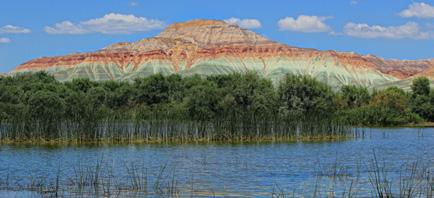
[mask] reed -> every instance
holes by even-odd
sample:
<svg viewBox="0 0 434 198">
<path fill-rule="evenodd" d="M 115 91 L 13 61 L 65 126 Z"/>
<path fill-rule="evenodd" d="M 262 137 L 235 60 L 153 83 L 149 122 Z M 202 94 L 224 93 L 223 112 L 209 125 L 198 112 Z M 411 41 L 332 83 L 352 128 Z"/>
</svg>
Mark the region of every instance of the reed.
<svg viewBox="0 0 434 198">
<path fill-rule="evenodd" d="M 17 128 L 16 124 L 6 123 L 1 124 L 0 131 L 0 143 L 7 144 L 17 143 L 24 144 L 87 144 L 91 143 L 100 144 L 111 144 L 144 143 L 149 144 L 166 143 L 217 143 L 221 142 L 232 143 L 267 142 L 311 141 L 332 140 L 342 140 L 351 137 L 351 132 L 348 127 L 342 126 L 335 126 L 334 123 L 318 123 L 313 124 L 305 123 L 299 123 L 297 127 L 291 127 L 283 122 L 269 123 L 268 128 L 257 125 L 257 127 L 245 129 L 241 124 L 233 132 L 227 127 L 218 122 L 213 122 L 175 121 L 166 120 L 164 121 L 128 121 L 106 120 L 97 124 L 95 128 L 83 133 L 79 127 L 74 127 L 74 124 L 66 122 L 60 123 L 58 129 L 47 134 L 45 131 L 37 129 L 37 126 L 33 127 L 28 127 L 22 124 L 23 128 Z M 21 134 L 31 134 L 29 136 Z"/>
<path fill-rule="evenodd" d="M 6 176 L 0 178 L 0 190 L 17 191 L 31 191 L 46 197 L 173 197 L 231 195 L 230 193 L 214 192 L 207 192 L 195 190 L 201 186 L 188 185 L 188 181 L 182 181 L 177 178 L 177 170 L 166 165 L 151 169 L 142 166 L 138 163 L 128 163 L 116 170 L 121 172 L 114 172 L 114 167 L 98 159 L 94 164 L 86 165 L 80 164 L 76 167 L 70 167 L 74 172 L 67 174 L 59 168 L 54 176 L 40 176 L 32 175 L 27 178 L 15 178 Z M 429 171 L 430 165 L 420 160 L 410 162 L 403 165 L 399 176 L 391 177 L 387 172 L 387 164 L 383 162 L 374 154 L 368 164 L 360 164 L 361 168 L 368 175 L 362 176 L 358 168 L 350 174 L 347 167 L 338 160 L 328 166 L 320 166 L 317 170 L 325 170 L 316 172 L 315 180 L 310 183 L 301 183 L 299 188 L 291 185 L 292 189 L 288 189 L 284 184 L 276 184 L 270 187 L 268 194 L 258 194 L 258 196 L 283 197 L 373 197 L 383 198 L 385 197 L 428 198 L 432 197 L 434 176 Z"/>
<path fill-rule="evenodd" d="M 4 78 L 0 78 L 0 89 L 2 94 L 0 98 L 0 143 L 33 144 L 142 143 L 198 143 L 219 142 L 234 143 L 257 142 L 337 140 L 349 137 L 351 127 L 363 125 L 365 111 L 356 111 L 357 117 L 346 111 L 368 103 L 369 94 L 365 89 L 348 87 L 340 92 L 335 91 L 325 84 L 306 76 L 287 75 L 278 85 L 254 73 L 222 75 L 205 77 L 196 76 L 184 77 L 176 75 L 165 76 L 157 75 L 135 80 L 134 82 L 94 82 L 84 79 L 76 79 L 70 82 L 59 82 L 44 72 Z M 358 122 L 346 119 L 354 117 Z M 377 116 L 376 112 L 368 112 Z M 371 120 L 370 114 L 366 114 Z"/>
</svg>

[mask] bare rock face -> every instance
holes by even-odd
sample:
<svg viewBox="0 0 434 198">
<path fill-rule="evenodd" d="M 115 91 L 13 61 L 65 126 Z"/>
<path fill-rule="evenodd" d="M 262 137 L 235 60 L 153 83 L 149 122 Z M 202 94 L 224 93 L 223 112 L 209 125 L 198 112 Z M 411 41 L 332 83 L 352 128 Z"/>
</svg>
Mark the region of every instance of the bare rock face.
<svg viewBox="0 0 434 198">
<path fill-rule="evenodd" d="M 191 42 L 201 47 L 205 47 L 216 46 L 226 44 L 250 44 L 252 45 L 270 42 L 262 36 L 248 30 L 242 29 L 235 25 L 231 25 L 226 23 L 222 21 L 204 20 L 194 20 L 183 23 L 177 23 L 170 26 L 165 30 L 158 35 L 159 38 L 179 39 Z"/>
<path fill-rule="evenodd" d="M 381 87 L 395 85 L 407 88 L 411 79 L 417 76 L 426 76 L 434 81 L 434 59 L 415 61 L 386 60 L 370 55 L 364 56 L 353 53 L 346 53 L 331 51 L 320 51 L 312 49 L 297 48 L 271 41 L 251 31 L 218 20 L 193 20 L 171 25 L 157 36 L 130 43 L 117 43 L 95 52 L 74 54 L 64 56 L 39 58 L 25 63 L 17 67 L 12 73 L 40 71 L 46 71 L 62 81 L 77 78 L 88 78 L 92 80 L 129 80 L 154 74 L 161 73 L 166 75 L 176 73 L 183 75 L 207 75 L 254 71 L 277 82 L 287 73 L 310 75 L 334 87 L 338 87 L 346 84 L 352 84 L 370 87 Z"/>
</svg>

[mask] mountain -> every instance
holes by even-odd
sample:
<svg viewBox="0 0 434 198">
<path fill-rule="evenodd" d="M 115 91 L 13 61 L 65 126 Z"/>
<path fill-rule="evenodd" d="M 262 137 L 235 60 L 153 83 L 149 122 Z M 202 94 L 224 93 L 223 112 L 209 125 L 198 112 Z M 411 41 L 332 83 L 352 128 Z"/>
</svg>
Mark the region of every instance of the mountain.
<svg viewBox="0 0 434 198">
<path fill-rule="evenodd" d="M 371 55 L 364 56 L 349 52 L 322 51 L 311 49 L 293 47 L 269 40 L 262 36 L 253 32 L 225 22 L 216 20 L 193 20 L 185 22 L 172 24 L 158 35 L 152 38 L 148 38 L 131 43 L 117 43 L 95 52 L 70 54 L 65 56 L 39 58 L 25 63 L 17 67 L 12 73 L 15 74 L 23 72 L 46 71 L 62 81 L 78 78 L 88 78 L 92 80 L 130 80 L 158 73 L 167 74 L 178 73 L 184 75 L 198 74 L 203 75 L 224 74 L 236 72 L 254 71 L 276 82 L 287 73 L 310 75 L 334 87 L 338 87 L 345 84 L 352 84 L 370 87 L 378 87 L 396 85 L 407 88 L 413 77 L 418 76 L 426 76 L 432 80 L 434 79 L 434 59 L 411 61 L 387 60 Z"/>
</svg>

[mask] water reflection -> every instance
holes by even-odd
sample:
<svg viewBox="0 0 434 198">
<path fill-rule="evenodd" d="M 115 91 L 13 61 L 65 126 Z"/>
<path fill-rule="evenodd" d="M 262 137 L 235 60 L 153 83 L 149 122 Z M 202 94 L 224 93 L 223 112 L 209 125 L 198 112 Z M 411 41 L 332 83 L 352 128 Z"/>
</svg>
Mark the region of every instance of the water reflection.
<svg viewBox="0 0 434 198">
<path fill-rule="evenodd" d="M 30 197 L 36 195 L 27 190 L 47 190 L 41 196 L 48 195 L 52 196 L 56 188 L 62 196 L 78 196 L 84 194 L 70 194 L 80 191 L 86 195 L 97 192 L 99 197 L 123 192 L 122 196 L 154 196 L 160 193 L 169 196 L 191 195 L 198 196 L 296 196 L 326 196 L 329 192 L 336 196 L 351 193 L 355 196 L 373 196 L 372 179 L 374 175 L 373 152 L 375 154 L 383 171 L 387 172 L 387 178 L 392 181 L 391 192 L 400 193 L 399 180 L 407 166 L 418 163 L 418 169 L 425 171 L 434 170 L 434 128 L 425 129 L 367 129 L 363 137 L 339 142 L 296 143 L 284 144 L 212 145 L 137 145 L 58 147 L 53 148 L 29 146 L 0 146 L 0 188 L 9 191 L 0 191 L 0 198 L 11 192 L 21 193 L 18 197 Z M 427 180 L 433 180 L 431 176 Z"/>
</svg>

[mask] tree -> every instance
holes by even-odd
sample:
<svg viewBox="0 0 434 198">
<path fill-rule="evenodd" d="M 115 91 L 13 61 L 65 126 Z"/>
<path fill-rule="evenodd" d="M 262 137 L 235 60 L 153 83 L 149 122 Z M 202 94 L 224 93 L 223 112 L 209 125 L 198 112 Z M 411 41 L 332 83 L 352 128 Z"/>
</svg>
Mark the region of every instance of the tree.
<svg viewBox="0 0 434 198">
<path fill-rule="evenodd" d="M 35 82 L 50 83 L 54 83 L 58 81 L 51 75 L 43 71 L 39 71 L 39 72 L 32 73 L 30 72 L 25 73 L 21 73 L 13 77 L 16 79 L 16 80 L 22 83 L 31 83 Z"/>
<path fill-rule="evenodd" d="M 413 93 L 413 95 L 420 95 L 429 96 L 430 92 L 430 84 L 429 79 L 428 79 L 425 77 L 418 77 L 413 80 L 411 87 L 411 89 Z"/>
<path fill-rule="evenodd" d="M 41 125 L 39 126 L 43 133 L 47 134 L 47 136 L 52 137 L 54 136 L 55 132 L 57 132 L 58 127 L 62 120 L 65 105 L 63 100 L 58 97 L 56 93 L 48 91 L 39 91 L 30 97 L 29 102 L 29 114 L 32 120 L 37 122 Z"/>
<path fill-rule="evenodd" d="M 95 82 L 93 82 L 88 79 L 73 79 L 72 81 L 67 83 L 67 86 L 73 90 L 76 91 L 87 92 L 91 87 L 95 86 Z"/>
<path fill-rule="evenodd" d="M 168 90 L 169 101 L 174 101 L 179 103 L 184 98 L 185 94 L 185 88 L 184 86 L 182 77 L 178 74 L 174 74 L 167 76 L 167 81 L 169 89 Z"/>
<path fill-rule="evenodd" d="M 213 82 L 218 83 L 220 88 L 227 99 L 232 98 L 237 108 L 237 111 L 245 114 L 242 116 L 252 116 L 257 113 L 264 113 L 264 106 L 268 107 L 267 110 L 271 110 L 274 104 L 274 88 L 271 82 L 267 79 L 261 78 L 255 73 L 248 73 L 243 75 L 239 74 L 233 74 L 224 76 L 228 78 L 223 78 L 213 77 Z"/>
<path fill-rule="evenodd" d="M 216 116 L 218 100 L 217 91 L 216 85 L 212 83 L 208 83 L 203 85 L 199 85 L 191 88 L 189 95 L 186 100 L 186 107 L 189 117 L 194 120 L 201 121 L 209 121 L 215 118 Z"/>
<path fill-rule="evenodd" d="M 99 108 L 104 104 L 105 104 L 106 98 L 106 92 L 104 88 L 100 87 L 94 87 L 90 88 L 87 94 L 88 100 L 90 102 L 90 106 L 95 110 Z"/>
<path fill-rule="evenodd" d="M 370 96 L 368 91 L 367 88 L 355 86 L 353 85 L 346 85 L 341 88 L 341 92 L 344 102 L 345 107 L 347 108 L 351 108 L 360 107 L 368 103 L 370 99 Z"/>
<path fill-rule="evenodd" d="M 423 117 L 424 119 L 432 121 L 434 120 L 434 102 L 431 101 L 430 94 L 432 94 L 430 90 L 430 83 L 428 79 L 424 77 L 419 77 L 415 79 L 414 79 L 411 87 L 412 91 L 412 95 L 411 106 L 412 111 Z"/>
<path fill-rule="evenodd" d="M 138 104 L 144 103 L 151 106 L 151 105 L 155 105 L 161 103 L 165 103 L 169 101 L 169 93 L 170 87 L 169 83 L 166 78 L 161 74 L 157 74 L 151 76 L 147 78 L 140 79 L 136 79 L 135 83 L 134 85 L 138 92 L 136 100 Z"/>
<path fill-rule="evenodd" d="M 395 87 L 391 87 L 384 90 L 377 92 L 373 97 L 369 105 L 370 109 L 369 111 L 372 115 L 372 122 L 377 124 L 386 125 L 394 125 L 420 121 L 420 117 L 417 115 L 411 112 L 409 102 L 410 96 L 401 89 Z"/>
<path fill-rule="evenodd" d="M 334 93 L 332 92 L 330 87 L 318 81 L 311 77 L 307 76 L 303 76 L 287 75 L 280 84 L 278 92 L 279 94 L 280 104 L 284 111 L 288 111 L 290 114 L 297 115 L 327 115 L 332 113 L 333 107 L 333 100 L 332 100 Z"/>
<path fill-rule="evenodd" d="M 430 96 L 421 95 L 417 95 L 412 97 L 410 105 L 413 112 L 417 113 L 419 115 L 423 118 L 430 121 L 434 121 L 434 104 L 431 100 Z"/>
<path fill-rule="evenodd" d="M 371 106 L 379 107 L 380 108 L 382 107 L 392 109 L 396 111 L 401 112 L 405 111 L 409 106 L 408 104 L 409 102 L 409 98 L 408 96 L 403 90 L 396 87 L 391 87 L 384 90 L 380 91 L 375 95 L 373 97 L 370 103 Z"/>
<path fill-rule="evenodd" d="M 127 83 L 121 83 L 116 89 L 110 92 L 105 95 L 107 102 L 107 106 L 114 109 L 119 109 L 123 107 L 129 108 L 133 106 L 137 93 L 138 89 L 137 91 L 131 84 Z M 146 93 L 141 93 L 144 94 Z"/>
</svg>

